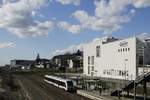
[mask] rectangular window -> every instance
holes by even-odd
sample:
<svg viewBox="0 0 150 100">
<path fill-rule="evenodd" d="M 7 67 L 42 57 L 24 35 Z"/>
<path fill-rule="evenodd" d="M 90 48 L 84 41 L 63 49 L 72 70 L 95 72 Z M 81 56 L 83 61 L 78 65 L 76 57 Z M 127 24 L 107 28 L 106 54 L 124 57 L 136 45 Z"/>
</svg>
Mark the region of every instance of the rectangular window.
<svg viewBox="0 0 150 100">
<path fill-rule="evenodd" d="M 130 48 L 128 48 L 128 51 L 130 51 Z"/>
<path fill-rule="evenodd" d="M 90 66 L 88 66 L 88 74 L 90 74 Z"/>
<path fill-rule="evenodd" d="M 101 46 L 96 46 L 96 56 L 99 57 L 100 57 L 100 52 L 101 54 L 100 47 Z"/>
<path fill-rule="evenodd" d="M 88 56 L 88 65 L 90 65 L 90 56 Z"/>
<path fill-rule="evenodd" d="M 94 66 L 90 66 L 92 67 L 92 71 L 94 71 Z"/>
<path fill-rule="evenodd" d="M 94 56 L 92 56 L 92 65 L 94 65 Z"/>
</svg>

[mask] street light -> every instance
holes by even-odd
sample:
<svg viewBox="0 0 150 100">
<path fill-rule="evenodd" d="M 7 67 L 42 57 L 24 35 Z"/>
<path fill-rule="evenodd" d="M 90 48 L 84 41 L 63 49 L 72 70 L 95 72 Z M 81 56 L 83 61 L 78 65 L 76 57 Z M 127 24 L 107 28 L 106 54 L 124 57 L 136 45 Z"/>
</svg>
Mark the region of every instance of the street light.
<svg viewBox="0 0 150 100">
<path fill-rule="evenodd" d="M 126 63 L 128 60 L 129 59 L 125 59 L 125 82 L 126 80 L 127 73 L 126 68 Z"/>
<path fill-rule="evenodd" d="M 124 77 L 125 78 L 124 81 L 125 82 L 124 85 L 126 85 L 126 77 L 127 73 L 126 68 L 126 63 L 128 60 L 129 59 L 125 59 L 124 62 L 125 66 Z M 122 96 L 124 96 L 123 99 L 124 100 L 125 95 Z"/>
<path fill-rule="evenodd" d="M 144 57 L 145 55 L 145 51 L 144 53 L 145 49 L 144 51 L 145 47 L 143 43 L 142 49 L 143 51 L 142 55 L 143 53 L 143 75 L 145 72 L 145 61 Z"/>
</svg>

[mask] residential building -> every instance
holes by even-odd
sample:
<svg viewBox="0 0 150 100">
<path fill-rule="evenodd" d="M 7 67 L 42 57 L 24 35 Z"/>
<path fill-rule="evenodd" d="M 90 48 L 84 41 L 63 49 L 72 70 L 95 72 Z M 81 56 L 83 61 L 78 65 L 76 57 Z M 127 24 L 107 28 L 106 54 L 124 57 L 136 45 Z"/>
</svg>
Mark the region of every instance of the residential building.
<svg viewBox="0 0 150 100">
<path fill-rule="evenodd" d="M 59 55 L 55 56 L 52 58 L 53 64 L 57 66 L 57 68 L 62 68 L 60 67 L 69 68 L 74 68 L 78 69 L 79 68 L 83 68 L 83 52 L 82 52 L 78 50 L 76 53 L 70 54 Z"/>
</svg>

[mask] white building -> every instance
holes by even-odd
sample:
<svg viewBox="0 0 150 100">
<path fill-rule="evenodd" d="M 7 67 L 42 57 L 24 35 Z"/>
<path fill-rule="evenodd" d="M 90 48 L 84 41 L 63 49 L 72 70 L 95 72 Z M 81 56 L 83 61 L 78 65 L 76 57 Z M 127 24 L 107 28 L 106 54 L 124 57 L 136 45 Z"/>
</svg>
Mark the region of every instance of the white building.
<svg viewBox="0 0 150 100">
<path fill-rule="evenodd" d="M 10 63 L 10 68 L 13 69 L 30 69 L 31 65 L 35 62 L 32 60 L 11 60 Z"/>
<path fill-rule="evenodd" d="M 143 60 L 145 65 L 150 63 L 150 46 L 146 44 L 150 42 L 146 42 L 144 46 L 144 44 L 142 41 L 135 37 L 130 38 L 122 40 L 119 40 L 112 37 L 106 37 L 108 38 L 103 38 L 96 41 L 94 41 L 85 45 L 84 50 L 84 55 L 83 53 L 84 59 L 84 66 L 83 71 L 84 69 L 84 74 L 88 76 L 94 76 L 108 78 L 120 79 L 133 80 L 138 76 L 138 69 L 139 67 L 143 67 Z M 145 55 L 144 57 L 143 59 L 143 55 Z"/>
</svg>

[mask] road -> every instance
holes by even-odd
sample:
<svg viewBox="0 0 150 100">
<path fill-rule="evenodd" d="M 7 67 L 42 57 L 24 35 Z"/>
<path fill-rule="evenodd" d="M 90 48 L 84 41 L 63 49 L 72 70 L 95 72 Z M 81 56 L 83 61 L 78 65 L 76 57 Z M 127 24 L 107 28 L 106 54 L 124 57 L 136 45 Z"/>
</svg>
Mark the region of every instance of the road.
<svg viewBox="0 0 150 100">
<path fill-rule="evenodd" d="M 69 93 L 54 86 L 46 83 L 43 80 L 43 78 L 35 75 L 19 75 L 15 76 L 22 88 L 24 96 L 25 97 L 27 98 L 24 100 L 89 100 L 89 99 L 82 97 L 76 94 Z"/>
</svg>

